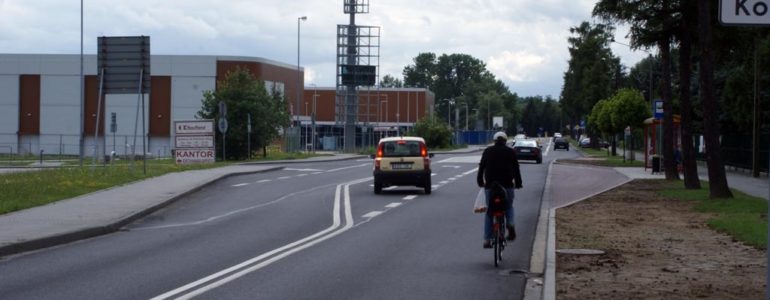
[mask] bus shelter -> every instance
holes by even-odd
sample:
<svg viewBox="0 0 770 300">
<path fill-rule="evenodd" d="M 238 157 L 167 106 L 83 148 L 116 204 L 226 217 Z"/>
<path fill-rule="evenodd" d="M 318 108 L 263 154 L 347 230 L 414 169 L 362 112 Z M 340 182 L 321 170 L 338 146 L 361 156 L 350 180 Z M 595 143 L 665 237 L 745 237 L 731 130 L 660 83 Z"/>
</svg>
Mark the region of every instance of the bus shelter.
<svg viewBox="0 0 770 300">
<path fill-rule="evenodd" d="M 664 154 L 662 153 L 663 137 L 663 120 L 661 119 L 649 118 L 644 121 L 644 140 L 645 162 L 645 172 L 649 167 L 653 173 L 662 171 L 662 162 Z M 673 115 L 674 137 L 674 147 L 675 151 L 681 149 L 681 124 L 680 115 Z"/>
</svg>

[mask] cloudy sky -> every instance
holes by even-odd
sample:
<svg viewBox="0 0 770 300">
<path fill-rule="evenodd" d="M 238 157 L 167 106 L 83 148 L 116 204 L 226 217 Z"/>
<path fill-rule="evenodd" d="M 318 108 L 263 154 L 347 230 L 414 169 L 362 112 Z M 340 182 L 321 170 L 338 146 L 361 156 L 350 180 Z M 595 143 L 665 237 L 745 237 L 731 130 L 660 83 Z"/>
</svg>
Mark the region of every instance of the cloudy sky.
<svg viewBox="0 0 770 300">
<path fill-rule="evenodd" d="M 370 4 L 369 14 L 357 15 L 357 25 L 381 26 L 380 75 L 390 74 L 400 78 L 403 69 L 421 52 L 432 52 L 438 54 L 465 53 L 485 61 L 488 69 L 507 84 L 511 91 L 523 96 L 548 95 L 558 97 L 569 57 L 567 46 L 569 28 L 591 20 L 590 12 L 596 0 L 418 0 L 364 0 Z M 331 86 L 335 85 L 336 25 L 348 23 L 349 16 L 343 13 L 343 0 L 84 0 L 84 49 L 87 54 L 95 53 L 97 36 L 150 35 L 153 54 L 227 55 L 260 57 L 295 65 L 297 61 L 297 21 L 299 16 L 307 16 L 307 21 L 301 23 L 301 65 L 306 68 L 306 85 Z M 80 52 L 80 0 L 0 0 L 0 53 L 52 53 L 75 54 Z M 640 51 L 632 52 L 625 46 L 613 44 L 612 48 L 626 66 L 631 66 L 648 54 Z M 627 42 L 623 28 L 616 31 L 616 40 Z"/>
</svg>

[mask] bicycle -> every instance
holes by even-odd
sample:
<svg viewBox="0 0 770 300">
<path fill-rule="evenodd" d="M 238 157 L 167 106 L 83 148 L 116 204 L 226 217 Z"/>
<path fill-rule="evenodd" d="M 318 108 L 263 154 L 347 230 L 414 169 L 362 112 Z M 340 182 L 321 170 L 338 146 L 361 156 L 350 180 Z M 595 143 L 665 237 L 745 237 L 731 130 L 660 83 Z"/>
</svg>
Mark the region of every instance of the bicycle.
<svg viewBox="0 0 770 300">
<path fill-rule="evenodd" d="M 499 266 L 500 261 L 502 261 L 502 253 L 506 244 L 505 232 L 506 228 L 506 220 L 505 215 L 506 209 L 506 195 L 505 190 L 500 187 L 497 187 L 499 192 L 493 192 L 490 200 L 488 212 L 492 218 L 492 226 L 493 240 L 492 242 L 494 250 L 494 263 L 495 267 Z"/>
</svg>

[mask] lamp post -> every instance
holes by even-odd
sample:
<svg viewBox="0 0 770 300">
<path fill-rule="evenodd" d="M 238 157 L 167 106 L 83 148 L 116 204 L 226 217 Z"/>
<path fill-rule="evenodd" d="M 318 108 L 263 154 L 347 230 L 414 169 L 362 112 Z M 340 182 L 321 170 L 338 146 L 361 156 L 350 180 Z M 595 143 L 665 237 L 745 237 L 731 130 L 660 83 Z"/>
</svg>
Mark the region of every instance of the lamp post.
<svg viewBox="0 0 770 300">
<path fill-rule="evenodd" d="M 468 131 L 468 111 L 469 109 L 468 104 L 466 101 L 464 104 L 466 109 L 465 120 L 465 131 Z"/>
<path fill-rule="evenodd" d="M 453 99 L 449 98 L 450 99 L 443 99 L 443 101 L 447 102 L 447 119 L 448 125 L 451 129 L 451 106 L 453 103 L 454 102 Z"/>
<path fill-rule="evenodd" d="M 316 135 L 316 99 L 318 95 L 317 92 L 317 87 L 315 84 L 311 84 L 313 87 L 312 112 L 311 121 L 312 125 L 311 144 L 311 148 L 313 153 L 315 153 Z"/>
<path fill-rule="evenodd" d="M 303 17 L 298 17 L 297 22 L 297 76 L 295 109 L 296 109 L 295 118 L 298 126 L 300 125 L 299 122 L 300 94 L 301 86 L 301 79 L 302 73 L 300 70 L 300 21 L 306 21 L 308 16 L 301 16 Z M 301 142 L 301 135 L 299 135 L 297 140 L 298 144 Z"/>
</svg>

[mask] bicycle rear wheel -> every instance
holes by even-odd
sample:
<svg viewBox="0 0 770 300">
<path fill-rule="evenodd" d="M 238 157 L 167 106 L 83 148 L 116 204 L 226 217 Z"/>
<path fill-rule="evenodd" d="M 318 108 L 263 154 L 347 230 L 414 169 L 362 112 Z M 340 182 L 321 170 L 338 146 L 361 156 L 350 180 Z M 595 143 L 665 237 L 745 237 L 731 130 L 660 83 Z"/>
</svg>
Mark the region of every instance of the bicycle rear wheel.
<svg viewBox="0 0 770 300">
<path fill-rule="evenodd" d="M 502 218 L 497 216 L 495 216 L 493 220 L 493 233 L 494 241 L 493 239 L 494 247 L 494 263 L 495 267 L 498 267 L 500 262 L 502 259 L 502 252 L 504 248 L 505 239 L 504 238 L 504 231 L 503 222 L 501 222 Z"/>
</svg>

